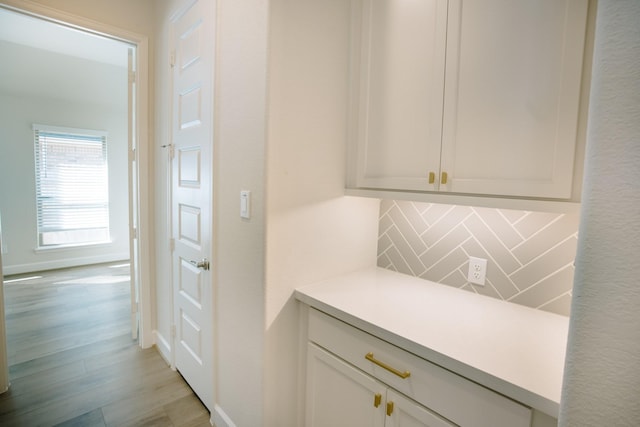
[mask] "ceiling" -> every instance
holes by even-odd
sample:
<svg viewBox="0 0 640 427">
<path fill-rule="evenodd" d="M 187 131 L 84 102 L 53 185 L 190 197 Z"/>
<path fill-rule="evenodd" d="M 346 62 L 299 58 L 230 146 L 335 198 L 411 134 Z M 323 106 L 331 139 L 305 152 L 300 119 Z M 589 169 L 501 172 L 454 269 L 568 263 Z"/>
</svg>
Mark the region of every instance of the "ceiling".
<svg viewBox="0 0 640 427">
<path fill-rule="evenodd" d="M 0 7 L 0 40 L 76 57 L 117 66 L 127 67 L 127 54 L 128 44 L 105 37 L 95 35 L 52 22 L 11 11 Z"/>
</svg>

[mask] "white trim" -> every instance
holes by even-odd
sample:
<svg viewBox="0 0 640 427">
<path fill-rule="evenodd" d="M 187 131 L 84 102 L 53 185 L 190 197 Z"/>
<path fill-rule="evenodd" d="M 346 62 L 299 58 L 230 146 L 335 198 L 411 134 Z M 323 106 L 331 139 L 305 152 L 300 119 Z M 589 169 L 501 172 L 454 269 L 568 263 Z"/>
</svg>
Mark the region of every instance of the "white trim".
<svg viewBox="0 0 640 427">
<path fill-rule="evenodd" d="M 5 319 L 4 304 L 4 289 L 3 278 L 2 255 L 0 250 L 0 319 L 3 319 L 0 322 L 0 343 L 4 344 L 0 347 L 0 394 L 8 390 L 9 386 L 8 363 L 7 346 L 5 345 L 6 341 L 6 335 L 4 319 Z M 2 243 L 2 235 L 1 224 L 0 227 L 0 247 Z"/>
<path fill-rule="evenodd" d="M 108 137 L 108 132 L 104 130 L 87 129 L 68 127 L 48 125 L 33 123 L 31 128 L 35 131 L 39 131 L 59 133 L 65 134 L 80 135 L 92 136 L 97 137 Z"/>
<path fill-rule="evenodd" d="M 138 80 L 138 90 L 136 94 L 136 132 L 138 155 L 138 185 L 140 190 L 138 194 L 138 214 L 140 219 L 138 232 L 140 292 L 139 299 L 140 327 L 139 344 L 141 348 L 147 348 L 153 345 L 151 281 L 152 273 L 151 264 L 152 249 L 150 243 L 153 227 L 153 219 L 149 196 L 151 192 L 149 180 L 149 58 L 149 40 L 147 36 L 110 25 L 65 12 L 27 0 L 2 0 L 0 7 L 33 16 L 83 31 L 131 44 L 136 46 L 137 50 L 136 61 L 136 73 Z"/>
<path fill-rule="evenodd" d="M 34 253 L 44 253 L 62 251 L 79 250 L 91 248 L 105 248 L 111 246 L 113 243 L 113 241 L 103 241 L 99 242 L 94 242 L 73 244 L 61 245 L 51 245 L 38 247 L 34 248 Z"/>
<path fill-rule="evenodd" d="M 167 340 L 157 329 L 153 331 L 155 341 L 155 345 L 161 356 L 170 367 L 175 371 L 175 364 L 173 360 L 173 355 L 171 345 L 169 340 Z"/>
<path fill-rule="evenodd" d="M 308 338 L 308 332 L 309 314 L 310 306 L 295 300 L 298 310 L 298 355 L 297 378 L 297 400 L 296 404 L 297 410 L 296 416 L 298 425 L 302 426 L 305 425 L 306 411 L 306 395 L 307 373 L 307 351 L 309 339 Z"/>
<path fill-rule="evenodd" d="M 418 202 L 466 206 L 482 207 L 502 209 L 510 209 L 556 213 L 579 214 L 581 204 L 578 202 L 540 199 L 528 199 L 512 197 L 486 196 L 477 195 L 428 192 L 402 191 L 371 189 L 345 188 L 345 196 L 369 197 L 372 198 L 383 199 L 404 200 Z"/>
<path fill-rule="evenodd" d="M 93 20 L 85 17 L 66 12 L 41 4 L 28 0 L 2 0 L 0 7 L 12 11 L 25 14 L 64 26 L 126 43 L 135 44 L 147 39 L 147 36 Z"/>
<path fill-rule="evenodd" d="M 168 20 L 170 23 L 174 23 L 176 21 L 186 13 L 198 0 L 185 0 L 173 11 L 170 15 Z M 175 46 L 171 46 L 172 48 Z"/>
<path fill-rule="evenodd" d="M 99 264 L 103 263 L 124 261 L 129 259 L 129 253 L 113 253 L 115 254 L 100 255 L 84 257 L 80 257 L 66 258 L 61 260 L 37 262 L 33 263 L 20 264 L 4 267 L 4 275 L 10 275 L 50 270 L 85 265 Z"/>
<path fill-rule="evenodd" d="M 153 212 L 149 195 L 152 189 L 149 180 L 149 113 L 148 109 L 149 75 L 148 62 L 149 58 L 148 45 L 148 40 L 145 36 L 137 45 L 137 53 L 136 58 L 137 62 L 136 73 L 138 77 L 138 84 L 136 94 L 136 111 L 137 125 L 135 130 L 137 139 L 138 190 L 138 213 L 139 217 L 138 226 L 139 263 L 138 268 L 140 280 L 139 288 L 140 314 L 140 328 L 139 343 L 142 348 L 147 348 L 153 346 L 152 322 L 152 309 L 153 303 L 151 288 L 152 267 L 151 258 L 153 251 L 151 245 L 151 237 L 153 230 Z"/>
<path fill-rule="evenodd" d="M 210 421 L 214 426 L 219 427 L 236 427 L 235 423 L 231 419 L 222 409 L 219 405 L 216 404 L 212 413 L 211 412 L 211 417 Z"/>
</svg>

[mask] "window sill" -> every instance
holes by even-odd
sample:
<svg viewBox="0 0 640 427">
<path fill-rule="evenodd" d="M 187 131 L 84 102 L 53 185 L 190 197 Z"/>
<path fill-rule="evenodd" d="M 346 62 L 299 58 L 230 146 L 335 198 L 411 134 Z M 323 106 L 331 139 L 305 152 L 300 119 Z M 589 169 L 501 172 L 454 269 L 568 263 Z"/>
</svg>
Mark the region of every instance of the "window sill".
<svg viewBox="0 0 640 427">
<path fill-rule="evenodd" d="M 88 248 L 95 248 L 106 247 L 112 244 L 114 242 L 110 240 L 108 241 L 99 242 L 91 243 L 78 244 L 68 245 L 60 245 L 40 247 L 35 248 L 34 251 L 36 253 L 43 253 L 57 251 L 67 251 Z"/>
</svg>

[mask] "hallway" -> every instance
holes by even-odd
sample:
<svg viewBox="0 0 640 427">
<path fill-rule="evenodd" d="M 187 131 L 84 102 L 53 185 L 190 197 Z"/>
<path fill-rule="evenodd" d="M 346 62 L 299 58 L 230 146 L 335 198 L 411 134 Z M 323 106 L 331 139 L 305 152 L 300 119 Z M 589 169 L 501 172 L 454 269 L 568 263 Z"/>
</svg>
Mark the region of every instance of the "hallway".
<svg viewBox="0 0 640 427">
<path fill-rule="evenodd" d="M 0 395 L 0 425 L 5 426 L 165 426 L 188 427 L 209 426 L 209 414 L 179 374 L 171 370 L 155 349 L 141 350 L 131 338 L 130 327 L 129 264 L 111 264 L 5 277 L 6 322 L 11 385 L 9 391 Z"/>
</svg>

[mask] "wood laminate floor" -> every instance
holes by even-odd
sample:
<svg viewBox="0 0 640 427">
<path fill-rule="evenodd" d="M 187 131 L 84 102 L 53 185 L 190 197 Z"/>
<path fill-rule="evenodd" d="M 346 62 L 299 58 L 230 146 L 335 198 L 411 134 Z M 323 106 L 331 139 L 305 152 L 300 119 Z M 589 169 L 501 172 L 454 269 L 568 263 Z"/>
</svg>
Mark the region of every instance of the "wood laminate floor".
<svg viewBox="0 0 640 427">
<path fill-rule="evenodd" d="M 5 297 L 7 344 L 10 368 L 10 390 L 0 395 L 0 427 L 63 426 L 162 426 L 191 427 L 210 426 L 208 412 L 179 374 L 171 370 L 155 349 L 141 350 L 131 338 L 130 317 L 129 264 L 111 264 L 5 277 Z"/>
</svg>

